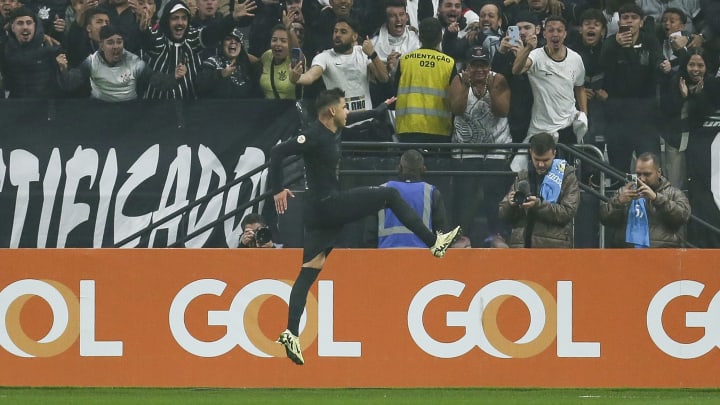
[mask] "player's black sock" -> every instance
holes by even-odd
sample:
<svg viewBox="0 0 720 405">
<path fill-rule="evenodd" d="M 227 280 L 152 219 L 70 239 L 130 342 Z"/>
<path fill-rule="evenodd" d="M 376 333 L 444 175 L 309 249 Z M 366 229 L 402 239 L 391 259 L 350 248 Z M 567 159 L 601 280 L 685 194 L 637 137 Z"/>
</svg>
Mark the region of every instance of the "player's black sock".
<svg viewBox="0 0 720 405">
<path fill-rule="evenodd" d="M 387 203 L 388 206 L 401 222 L 401 223 L 416 235 L 429 247 L 433 246 L 435 244 L 436 238 L 432 231 L 428 229 L 421 219 L 409 204 L 405 201 L 397 190 L 388 186 L 390 197 Z"/>
<path fill-rule="evenodd" d="M 304 310 L 308 293 L 320 272 L 320 269 L 306 267 L 302 267 L 300 272 L 292 288 L 290 296 L 288 322 L 287 329 L 296 336 L 299 336 L 299 329 L 300 319 Z"/>
</svg>

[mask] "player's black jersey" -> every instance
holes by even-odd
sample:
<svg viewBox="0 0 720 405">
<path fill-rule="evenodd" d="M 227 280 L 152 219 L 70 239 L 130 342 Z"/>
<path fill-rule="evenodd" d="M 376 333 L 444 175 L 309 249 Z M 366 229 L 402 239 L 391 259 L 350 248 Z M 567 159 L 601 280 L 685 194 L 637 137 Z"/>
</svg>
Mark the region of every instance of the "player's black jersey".
<svg viewBox="0 0 720 405">
<path fill-rule="evenodd" d="M 317 120 L 299 135 L 274 147 L 271 152 L 270 183 L 274 195 L 282 190 L 282 163 L 285 156 L 302 155 L 305 162 L 306 185 L 309 197 L 319 199 L 335 194 L 339 191 L 338 171 L 341 154 L 340 146 L 342 129 L 335 134 Z"/>
<path fill-rule="evenodd" d="M 319 200 L 331 195 L 337 194 L 340 190 L 339 183 L 339 163 L 341 156 L 341 142 L 342 128 L 335 133 L 326 128 L 320 121 L 316 120 L 307 127 L 301 134 L 272 148 L 270 158 L 270 184 L 273 195 L 283 190 L 283 177 L 282 168 L 283 158 L 295 155 L 302 155 L 305 162 L 306 187 L 308 192 L 307 197 Z M 382 103 L 372 110 L 351 112 L 347 116 L 347 124 L 356 123 L 374 118 L 381 118 L 387 111 L 387 104 Z"/>
</svg>

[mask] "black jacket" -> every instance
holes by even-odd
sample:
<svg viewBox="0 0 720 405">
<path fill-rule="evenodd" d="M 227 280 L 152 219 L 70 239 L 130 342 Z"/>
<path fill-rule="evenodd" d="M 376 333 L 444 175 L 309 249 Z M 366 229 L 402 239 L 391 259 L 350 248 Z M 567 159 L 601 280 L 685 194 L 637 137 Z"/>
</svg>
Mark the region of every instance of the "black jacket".
<svg viewBox="0 0 720 405">
<path fill-rule="evenodd" d="M 44 43 L 44 34 L 40 20 L 36 15 L 35 20 L 36 30 L 33 39 L 25 44 L 19 43 L 15 35 L 10 33 L 7 42 L 0 53 L 0 65 L 4 79 L 5 88 L 9 93 L 9 98 L 49 98 L 57 96 L 59 92 L 56 80 L 57 74 L 57 65 L 55 59 L 59 50 Z"/>
</svg>

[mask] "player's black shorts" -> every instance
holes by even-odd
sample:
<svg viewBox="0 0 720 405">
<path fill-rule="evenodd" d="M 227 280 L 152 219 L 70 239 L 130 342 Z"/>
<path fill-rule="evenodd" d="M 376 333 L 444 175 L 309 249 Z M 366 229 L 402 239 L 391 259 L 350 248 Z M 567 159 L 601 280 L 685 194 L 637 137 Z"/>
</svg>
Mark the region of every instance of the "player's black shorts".
<svg viewBox="0 0 720 405">
<path fill-rule="evenodd" d="M 323 251 L 327 256 L 331 251 L 339 234 L 345 224 L 355 221 L 384 208 L 391 195 L 397 194 L 396 198 L 401 198 L 395 189 L 383 187 L 360 187 L 340 192 L 320 199 L 309 198 L 305 200 L 303 212 L 305 226 L 304 241 L 303 263 L 310 261 Z"/>
</svg>

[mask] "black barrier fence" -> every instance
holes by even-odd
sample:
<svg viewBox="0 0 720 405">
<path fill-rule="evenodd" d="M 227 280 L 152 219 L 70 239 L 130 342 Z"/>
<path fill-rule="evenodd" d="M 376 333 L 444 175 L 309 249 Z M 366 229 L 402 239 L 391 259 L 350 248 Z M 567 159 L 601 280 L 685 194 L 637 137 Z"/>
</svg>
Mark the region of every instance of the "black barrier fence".
<svg viewBox="0 0 720 405">
<path fill-rule="evenodd" d="M 208 100 L 192 103 L 143 101 L 119 104 L 110 104 L 86 100 L 26 101 L 7 100 L 0 103 L 0 121 L 4 124 L 0 148 L 0 247 L 160 247 L 172 244 L 181 237 L 210 223 L 217 225 L 182 245 L 188 247 L 220 247 L 235 246 L 240 235 L 239 222 L 243 215 L 252 211 L 251 206 L 220 222 L 214 221 L 263 193 L 266 186 L 267 169 L 252 171 L 266 164 L 270 147 L 297 131 L 299 120 L 294 102 L 267 100 L 235 101 Z M 202 204 L 190 204 L 227 184 L 233 185 Z M 185 217 L 162 221 L 169 213 L 187 208 Z M 128 238 L 147 228 L 142 237 Z"/>
<path fill-rule="evenodd" d="M 268 100 L 205 100 L 196 103 L 142 101 L 124 104 L 108 104 L 85 100 L 41 101 L 0 101 L 0 118 L 4 125 L 0 156 L 0 215 L 6 216 L 0 222 L 0 247 L 233 247 L 238 244 L 240 219 L 249 212 L 262 212 L 274 228 L 276 240 L 291 248 L 302 245 L 301 191 L 285 217 L 276 218 L 267 187 L 267 160 L 271 146 L 297 133 L 301 118 L 294 103 Z M 453 208 L 461 207 L 466 195 L 477 190 L 464 186 L 463 179 L 481 179 L 481 184 L 496 180 L 481 196 L 493 206 L 492 199 L 505 194 L 515 175 L 505 165 L 489 166 L 477 163 L 482 160 L 452 158 L 454 145 L 343 142 L 345 157 L 340 171 L 343 187 L 381 184 L 394 177 L 401 152 L 409 148 L 426 150 L 427 179 L 441 190 L 454 220 Z M 590 146 L 559 146 L 561 154 L 578 168 L 582 180 L 581 204 L 575 222 L 575 247 L 603 247 L 604 231 L 598 220 L 599 201 L 605 198 L 604 178 L 622 180 L 624 174 L 612 169 Z M 710 192 L 701 203 L 710 216 L 693 216 L 689 247 L 719 247 L 720 234 L 717 207 Z M 365 235 L 372 224 L 360 221 L 347 227 L 338 244 L 343 247 L 367 247 Z M 302 161 L 289 160 L 286 167 L 288 187 L 302 191 Z M 481 246 L 490 229 L 481 210 L 473 223 L 474 246 Z M 528 146 L 523 144 L 467 146 L 466 152 L 500 148 L 509 156 Z"/>
</svg>

